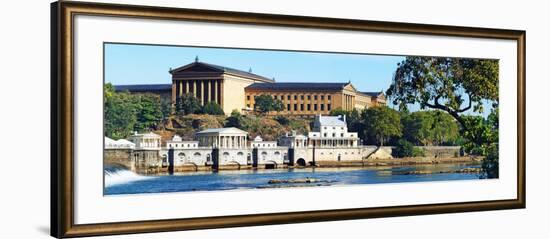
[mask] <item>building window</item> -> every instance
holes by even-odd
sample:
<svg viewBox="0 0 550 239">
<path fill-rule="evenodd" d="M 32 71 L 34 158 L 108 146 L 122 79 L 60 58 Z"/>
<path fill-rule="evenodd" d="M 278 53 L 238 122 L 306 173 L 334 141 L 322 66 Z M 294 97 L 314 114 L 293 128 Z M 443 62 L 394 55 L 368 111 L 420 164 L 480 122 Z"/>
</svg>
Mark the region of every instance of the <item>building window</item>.
<svg viewBox="0 0 550 239">
<path fill-rule="evenodd" d="M 330 111 L 331 109 L 331 104 L 327 104 L 327 110 Z"/>
<path fill-rule="evenodd" d="M 327 133 L 325 133 L 324 132 L 323 137 L 327 137 Z"/>
<path fill-rule="evenodd" d="M 311 104 L 307 104 L 307 111 L 311 111 Z"/>
<path fill-rule="evenodd" d="M 247 95 L 247 100 L 250 101 L 250 95 Z"/>
<path fill-rule="evenodd" d="M 321 104 L 320 107 L 321 111 L 324 111 L 324 104 Z"/>
<path fill-rule="evenodd" d="M 304 111 L 304 104 L 300 104 L 300 111 Z"/>
<path fill-rule="evenodd" d="M 293 106 L 295 112 L 296 110 L 297 112 L 297 104 L 294 104 L 294 108 Z"/>
<path fill-rule="evenodd" d="M 341 137 L 344 137 L 344 133 L 341 133 Z"/>
<path fill-rule="evenodd" d="M 250 108 L 250 104 L 245 105 L 248 107 L 246 108 Z"/>
<path fill-rule="evenodd" d="M 307 98 L 307 100 L 311 100 L 311 95 L 308 95 Z"/>
<path fill-rule="evenodd" d="M 294 95 L 294 100 L 297 100 L 297 95 Z"/>
<path fill-rule="evenodd" d="M 332 137 L 336 137 L 336 134 L 334 133 L 333 132 Z"/>
<path fill-rule="evenodd" d="M 291 98 L 291 96 L 289 95 L 287 95 L 287 100 L 290 100 Z"/>
<path fill-rule="evenodd" d="M 287 104 L 287 108 L 286 106 L 287 111 L 290 111 L 290 104 Z"/>
<path fill-rule="evenodd" d="M 328 95 L 327 98 L 329 100 L 331 100 L 331 95 Z"/>
<path fill-rule="evenodd" d="M 314 100 L 317 100 L 318 96 L 317 98 L 317 95 L 314 95 Z"/>
<path fill-rule="evenodd" d="M 321 95 L 320 98 L 322 100 L 324 100 L 324 95 Z"/>
<path fill-rule="evenodd" d="M 314 111 L 317 111 L 318 109 L 317 104 L 314 104 Z"/>
<path fill-rule="evenodd" d="M 304 95 L 301 95 L 300 98 L 302 100 L 304 100 Z"/>
</svg>

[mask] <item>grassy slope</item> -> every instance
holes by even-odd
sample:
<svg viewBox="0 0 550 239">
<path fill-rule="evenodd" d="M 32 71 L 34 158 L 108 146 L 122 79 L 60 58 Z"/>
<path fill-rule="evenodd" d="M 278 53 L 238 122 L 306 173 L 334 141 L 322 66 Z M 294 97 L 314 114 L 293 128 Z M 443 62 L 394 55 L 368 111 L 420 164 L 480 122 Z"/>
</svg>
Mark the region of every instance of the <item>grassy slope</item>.
<svg viewBox="0 0 550 239">
<path fill-rule="evenodd" d="M 258 116 L 251 115 L 247 116 L 243 116 L 242 125 L 241 129 L 248 132 L 250 141 L 259 134 L 264 140 L 274 140 L 288 132 L 295 130 L 299 133 L 304 134 L 310 131 L 310 124 L 311 120 L 307 119 L 293 118 L 289 119 L 288 124 L 282 125 L 272 117 L 268 116 Z M 194 133 L 209 128 L 223 128 L 226 121 L 226 116 L 202 115 L 187 115 L 185 116 L 173 116 L 164 122 L 160 130 L 154 132 L 162 136 L 163 140 L 169 140 L 175 134 L 180 135 L 185 140 L 194 140 Z"/>
</svg>

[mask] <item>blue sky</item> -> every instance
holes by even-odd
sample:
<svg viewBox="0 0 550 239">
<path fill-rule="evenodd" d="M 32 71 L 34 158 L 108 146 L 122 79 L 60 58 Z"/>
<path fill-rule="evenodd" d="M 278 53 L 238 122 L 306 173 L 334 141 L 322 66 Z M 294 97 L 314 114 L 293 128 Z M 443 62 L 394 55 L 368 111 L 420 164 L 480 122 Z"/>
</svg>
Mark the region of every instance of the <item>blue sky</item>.
<svg viewBox="0 0 550 239">
<path fill-rule="evenodd" d="M 106 43 L 105 48 L 105 82 L 116 85 L 133 84 L 171 84 L 171 77 L 168 72 L 170 68 L 176 68 L 193 62 L 197 56 L 200 61 L 247 71 L 251 68 L 253 73 L 274 79 L 278 82 L 350 82 L 360 91 L 386 91 L 391 84 L 392 76 L 399 62 L 406 58 L 402 56 L 332 53 L 302 52 L 262 50 L 192 47 L 150 45 L 120 44 Z M 489 103 L 485 103 L 484 117 L 489 113 Z M 414 111 L 419 109 L 419 105 L 409 105 L 409 109 Z"/>
<path fill-rule="evenodd" d="M 253 73 L 274 79 L 279 82 L 350 82 L 360 91 L 385 91 L 391 83 L 391 79 L 397 63 L 404 59 L 404 57 L 356 54 L 326 53 L 236 49 L 191 47 L 117 44 L 105 44 L 105 81 L 116 85 L 123 84 L 142 84 L 171 83 L 171 77 L 168 72 L 170 68 L 175 68 L 193 62 L 196 56 L 203 62 L 234 68 L 247 71 L 251 68 Z"/>
</svg>

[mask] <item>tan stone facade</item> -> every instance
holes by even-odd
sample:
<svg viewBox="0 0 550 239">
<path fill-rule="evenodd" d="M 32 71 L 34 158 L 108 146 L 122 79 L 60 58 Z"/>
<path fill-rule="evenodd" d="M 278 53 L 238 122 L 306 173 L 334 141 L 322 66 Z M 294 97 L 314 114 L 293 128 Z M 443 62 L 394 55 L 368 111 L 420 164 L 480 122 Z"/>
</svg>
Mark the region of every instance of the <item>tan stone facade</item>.
<svg viewBox="0 0 550 239">
<path fill-rule="evenodd" d="M 172 75 L 172 102 L 176 103 L 179 97 L 185 94 L 193 94 L 199 101 L 203 105 L 209 102 L 215 102 L 220 105 L 226 114 L 230 114 L 232 110 L 241 110 L 244 106 L 242 100 L 245 96 L 244 88 L 256 82 L 269 83 L 274 82 L 273 80 L 250 73 L 229 68 L 200 62 L 198 61 L 169 71 Z"/>
<path fill-rule="evenodd" d="M 310 117 L 321 114 L 326 116 L 331 110 L 339 108 L 346 110 L 362 110 L 366 108 L 386 104 L 383 92 L 360 92 L 349 82 L 345 83 L 307 82 L 303 83 L 289 82 L 276 82 L 271 79 L 255 74 L 226 67 L 197 61 L 169 71 L 172 76 L 172 85 L 137 85 L 115 86 L 117 90 L 122 91 L 127 90 L 133 93 L 154 93 L 163 95 L 171 95 L 171 101 L 174 106 L 183 94 L 191 94 L 197 98 L 202 105 L 211 102 L 218 103 L 226 114 L 230 114 L 233 110 L 250 113 L 254 111 L 255 97 L 262 95 L 269 95 L 283 103 L 285 109 L 280 112 L 273 112 L 269 114 L 279 114 Z"/>
<path fill-rule="evenodd" d="M 302 116 L 306 116 L 325 115 L 329 114 L 331 110 L 339 108 L 349 111 L 354 109 L 361 110 L 371 107 L 381 105 L 385 105 L 385 100 L 380 100 L 383 95 L 375 97 L 358 92 L 351 83 L 348 83 L 340 89 L 327 89 L 323 90 L 309 89 L 301 87 L 294 89 L 279 89 L 275 88 L 269 89 L 263 88 L 257 89 L 253 87 L 249 87 L 245 89 L 245 93 L 246 97 L 244 101 L 246 109 L 253 110 L 255 105 L 255 97 L 262 95 L 268 95 L 282 102 L 284 106 L 284 110 L 280 112 L 272 112 L 269 114 L 278 114 Z"/>
</svg>

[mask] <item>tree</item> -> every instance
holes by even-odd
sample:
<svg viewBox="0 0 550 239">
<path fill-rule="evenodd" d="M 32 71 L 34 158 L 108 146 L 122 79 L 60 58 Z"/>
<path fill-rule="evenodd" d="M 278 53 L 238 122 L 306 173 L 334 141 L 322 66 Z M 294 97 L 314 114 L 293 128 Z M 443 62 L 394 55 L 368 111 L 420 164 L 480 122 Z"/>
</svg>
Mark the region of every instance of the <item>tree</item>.
<svg viewBox="0 0 550 239">
<path fill-rule="evenodd" d="M 363 111 L 362 114 L 363 123 L 365 127 L 365 134 L 368 137 L 374 138 L 378 144 L 382 146 L 391 137 L 398 137 L 402 135 L 402 126 L 400 120 L 400 114 L 396 111 L 385 106 L 378 107 L 369 108 Z"/>
<path fill-rule="evenodd" d="M 114 87 L 108 82 L 104 87 L 105 95 L 104 93 L 105 100 L 104 102 L 105 136 L 115 139 L 125 138 L 131 134 L 137 121 L 136 113 L 137 111 L 137 106 L 135 102 L 134 96 L 127 92 L 117 93 L 114 91 Z"/>
<path fill-rule="evenodd" d="M 280 100 L 274 99 L 269 95 L 260 95 L 255 98 L 255 102 L 254 109 L 259 112 L 263 114 L 265 114 L 272 111 L 276 111 L 278 112 L 283 110 L 284 109 L 284 105 L 283 104 Z"/>
<path fill-rule="evenodd" d="M 427 108 L 437 109 L 445 111 L 460 123 L 462 134 L 466 140 L 479 146 L 488 143 L 476 141 L 480 138 L 479 132 L 468 122 L 463 114 L 470 111 L 480 113 L 484 112 L 483 105 L 484 101 L 491 102 L 494 109 L 498 106 L 498 78 L 499 66 L 497 60 L 433 57 L 421 57 L 411 56 L 398 64 L 392 83 L 386 94 L 401 108 L 405 108 L 410 104 L 419 104 L 422 109 Z M 494 172 L 484 172 L 488 175 L 499 175 Z M 497 171 L 499 167 L 487 167 Z"/>
<path fill-rule="evenodd" d="M 433 133 L 434 117 L 427 111 L 417 111 L 410 114 L 406 115 L 402 118 L 403 130 L 403 136 L 410 142 L 422 145 L 430 145 L 433 141 Z"/>
<path fill-rule="evenodd" d="M 229 116 L 226 120 L 225 127 L 232 127 L 241 128 L 242 126 L 242 116 L 239 112 L 238 110 L 233 110 L 231 113 L 230 118 Z"/>
<path fill-rule="evenodd" d="M 459 136 L 459 127 L 456 120 L 451 116 L 447 113 L 442 111 L 437 110 L 435 111 L 429 111 L 434 119 L 432 129 L 432 144 L 437 145 L 452 144 L 456 141 Z"/>
<path fill-rule="evenodd" d="M 203 106 L 202 111 L 202 113 L 212 115 L 226 115 L 220 105 L 213 101 L 211 101 L 209 102 Z"/>
<path fill-rule="evenodd" d="M 187 93 L 178 98 L 176 105 L 176 112 L 181 115 L 183 115 L 201 113 L 201 106 L 199 101 L 193 94 L 189 93 Z"/>
<path fill-rule="evenodd" d="M 412 143 L 404 139 L 399 139 L 396 144 L 395 146 L 396 146 L 392 153 L 394 157 L 402 158 L 405 157 L 415 157 L 424 156 L 424 152 L 421 148 L 416 148 Z"/>
<path fill-rule="evenodd" d="M 470 130 L 465 132 L 465 137 L 472 139 L 463 144 L 467 153 L 482 155 L 485 157 L 482 163 L 483 172 L 481 176 L 483 178 L 499 178 L 499 172 L 498 168 L 499 164 L 498 158 L 499 149 L 499 119 L 498 108 L 495 108 L 488 116 L 486 120 L 479 116 L 469 116 L 465 117 L 465 122 L 468 126 Z"/>
<path fill-rule="evenodd" d="M 136 115 L 137 121 L 134 127 L 134 131 L 142 131 L 151 129 L 156 128 L 162 119 L 163 114 L 160 100 L 160 96 L 152 94 L 141 94 L 135 96 L 136 111 Z"/>
<path fill-rule="evenodd" d="M 437 109 L 445 111 L 453 117 L 465 128 L 464 121 L 460 114 L 469 111 L 483 113 L 483 100 L 491 101 L 495 104 L 498 104 L 498 61 L 494 60 L 488 60 L 457 58 L 431 57 L 422 57 L 412 56 L 406 58 L 403 62 L 399 63 L 394 76 L 393 81 L 386 93 L 391 100 L 402 108 L 406 108 L 408 104 L 419 104 L 422 109 L 429 108 Z"/>
<path fill-rule="evenodd" d="M 445 112 L 437 110 L 431 111 L 417 111 L 410 114 L 405 114 L 402 116 L 403 132 L 403 137 L 409 141 L 418 145 L 441 145 L 455 140 L 458 136 L 458 126 L 455 120 L 450 115 Z"/>
</svg>

